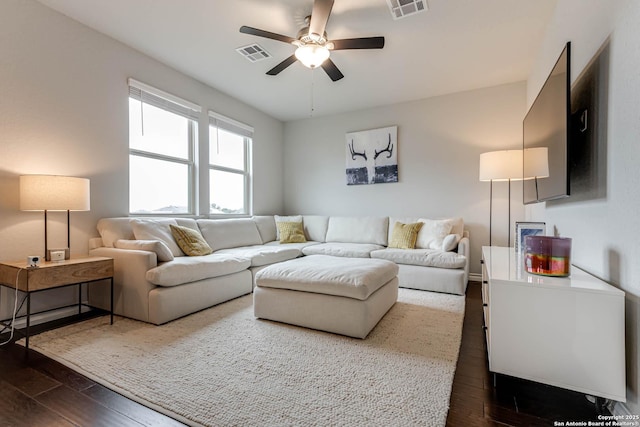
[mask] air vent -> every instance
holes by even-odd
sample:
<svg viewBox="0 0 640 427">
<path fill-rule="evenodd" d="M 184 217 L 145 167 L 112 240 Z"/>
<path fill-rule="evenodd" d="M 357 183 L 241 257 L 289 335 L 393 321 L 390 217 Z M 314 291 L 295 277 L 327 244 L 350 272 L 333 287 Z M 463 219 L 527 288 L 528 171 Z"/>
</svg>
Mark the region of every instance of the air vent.
<svg viewBox="0 0 640 427">
<path fill-rule="evenodd" d="M 253 44 L 238 48 L 235 50 L 251 62 L 257 62 L 271 57 L 271 55 L 261 47 L 257 44 Z"/>
<path fill-rule="evenodd" d="M 426 11 L 428 8 L 427 0 L 387 0 L 388 5 L 390 9 L 392 15 L 395 20 L 399 19 L 422 12 Z"/>
</svg>

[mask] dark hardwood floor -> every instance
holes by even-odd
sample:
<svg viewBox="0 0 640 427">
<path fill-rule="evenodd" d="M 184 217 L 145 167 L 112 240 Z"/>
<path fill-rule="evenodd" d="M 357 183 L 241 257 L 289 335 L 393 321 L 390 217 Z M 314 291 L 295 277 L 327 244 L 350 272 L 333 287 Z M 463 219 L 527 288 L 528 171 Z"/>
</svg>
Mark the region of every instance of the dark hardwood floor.
<svg viewBox="0 0 640 427">
<path fill-rule="evenodd" d="M 182 424 L 126 398 L 106 388 L 62 365 L 31 350 L 27 352 L 22 347 L 12 344 L 0 348 L 0 427 L 17 426 L 178 426 Z M 482 308 L 480 283 L 470 282 L 466 298 L 466 311 L 460 355 L 454 380 L 447 426 L 553 426 L 554 421 L 584 421 L 597 419 L 596 409 L 582 394 L 508 377 L 498 376 L 498 388 L 492 387 L 492 379 L 487 367 L 486 351 L 482 323 Z"/>
</svg>

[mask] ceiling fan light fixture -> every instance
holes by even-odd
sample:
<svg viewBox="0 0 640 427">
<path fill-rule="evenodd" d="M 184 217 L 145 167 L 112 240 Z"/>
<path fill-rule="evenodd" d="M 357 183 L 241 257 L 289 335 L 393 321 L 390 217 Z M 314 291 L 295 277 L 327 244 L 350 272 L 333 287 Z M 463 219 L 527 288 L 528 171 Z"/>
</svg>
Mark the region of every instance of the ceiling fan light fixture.
<svg viewBox="0 0 640 427">
<path fill-rule="evenodd" d="M 309 68 L 315 68 L 321 65 L 325 60 L 329 58 L 330 54 L 329 50 L 325 46 L 314 44 L 307 44 L 297 48 L 295 52 L 295 57 L 304 65 Z"/>
</svg>

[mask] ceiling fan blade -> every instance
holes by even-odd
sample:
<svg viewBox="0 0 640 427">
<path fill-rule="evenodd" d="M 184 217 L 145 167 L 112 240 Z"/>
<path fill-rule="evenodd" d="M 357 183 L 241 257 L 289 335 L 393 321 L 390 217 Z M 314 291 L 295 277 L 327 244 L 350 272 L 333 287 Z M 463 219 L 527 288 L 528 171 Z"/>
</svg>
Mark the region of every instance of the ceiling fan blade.
<svg viewBox="0 0 640 427">
<path fill-rule="evenodd" d="M 294 54 L 284 60 L 266 73 L 268 75 L 272 75 L 274 76 L 278 74 L 291 65 L 297 60 Z"/>
<path fill-rule="evenodd" d="M 311 16 L 311 20 L 309 26 L 309 35 L 316 35 L 319 37 L 323 37 L 328 20 L 333 6 L 334 0 L 315 0 L 313 6 Z"/>
<path fill-rule="evenodd" d="M 246 26 L 240 27 L 240 32 L 243 33 L 262 37 L 284 42 L 287 43 L 291 43 L 297 39 L 287 36 L 275 33 Z"/>
<path fill-rule="evenodd" d="M 385 41 L 384 37 L 380 36 L 376 37 L 356 38 L 336 40 L 331 40 L 331 43 L 334 45 L 333 50 L 360 49 L 380 49 L 384 47 Z"/>
<path fill-rule="evenodd" d="M 343 78 L 344 76 L 331 59 L 328 59 L 323 62 L 321 66 L 323 69 L 331 79 L 334 82 Z"/>
</svg>

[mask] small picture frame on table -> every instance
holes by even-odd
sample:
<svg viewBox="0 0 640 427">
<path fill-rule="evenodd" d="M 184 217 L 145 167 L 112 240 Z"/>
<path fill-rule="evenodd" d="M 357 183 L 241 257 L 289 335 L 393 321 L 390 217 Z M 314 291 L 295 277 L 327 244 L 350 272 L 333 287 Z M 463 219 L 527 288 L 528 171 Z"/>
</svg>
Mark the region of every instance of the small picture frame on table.
<svg viewBox="0 0 640 427">
<path fill-rule="evenodd" d="M 527 236 L 546 235 L 546 227 L 544 222 L 516 222 L 515 227 L 515 235 L 516 237 L 514 245 L 516 254 L 523 254 L 525 247 L 525 237 Z"/>
</svg>

